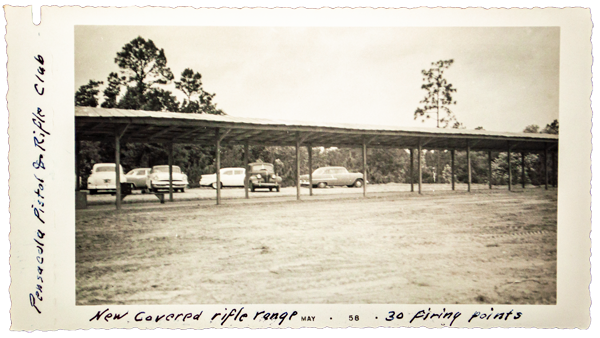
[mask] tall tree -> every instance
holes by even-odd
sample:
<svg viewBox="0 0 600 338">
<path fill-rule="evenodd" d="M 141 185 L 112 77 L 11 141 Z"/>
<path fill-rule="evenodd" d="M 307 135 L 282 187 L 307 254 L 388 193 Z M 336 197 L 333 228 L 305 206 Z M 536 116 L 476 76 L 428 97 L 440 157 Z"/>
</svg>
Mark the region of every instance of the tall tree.
<svg viewBox="0 0 600 338">
<path fill-rule="evenodd" d="M 97 107 L 98 103 L 96 96 L 99 91 L 99 86 L 104 82 L 100 81 L 89 80 L 89 83 L 81 86 L 79 88 L 75 94 L 75 106 L 82 106 Z"/>
<path fill-rule="evenodd" d="M 444 71 L 454 63 L 453 59 L 448 60 L 442 60 L 431 63 L 432 68 L 422 70 L 423 82 L 421 88 L 427 92 L 426 96 L 419 102 L 424 105 L 416 109 L 414 113 L 414 119 L 421 118 L 423 123 L 434 114 L 436 119 L 436 127 L 440 129 L 440 122 L 445 129 L 449 124 L 454 121 L 453 128 L 460 129 L 465 128 L 456 118 L 449 106 L 457 102 L 453 100 L 452 95 L 457 90 L 444 78 Z M 442 171 L 442 166 L 440 162 L 440 155 L 436 151 L 431 159 L 435 164 L 434 169 L 436 174 L 432 175 L 434 182 L 439 182 L 438 178 L 443 178 Z M 425 168 L 428 168 L 425 163 Z"/>
<path fill-rule="evenodd" d="M 120 93 L 121 79 L 116 72 L 111 72 L 108 77 L 108 84 L 107 88 L 105 88 L 103 92 L 104 96 L 104 101 L 101 105 L 101 107 L 106 108 L 113 108 L 117 107 L 117 99 Z"/>
<path fill-rule="evenodd" d="M 192 113 L 203 113 L 219 115 L 226 115 L 222 110 L 216 108 L 216 104 L 212 102 L 215 94 L 206 93 L 202 87 L 201 74 L 189 68 L 186 68 L 181 75 L 180 81 L 175 81 L 175 87 L 183 92 L 187 97 L 182 104 L 180 110 L 181 112 Z"/>
<path fill-rule="evenodd" d="M 455 116 L 448 106 L 456 104 L 452 97 L 452 93 L 457 92 L 456 88 L 444 78 L 444 71 L 450 67 L 454 62 L 453 58 L 448 60 L 441 60 L 436 62 L 432 62 L 432 68 L 422 70 L 424 84 L 420 87 L 428 93 L 420 103 L 424 105 L 416 109 L 414 113 L 414 119 L 421 118 L 423 123 L 425 120 L 431 118 L 431 114 L 435 114 L 438 129 L 440 127 L 440 123 L 444 124 L 444 128 L 448 126 L 450 122 L 457 121 Z M 447 113 L 444 116 L 443 112 Z"/>
<path fill-rule="evenodd" d="M 148 98 L 147 93 L 151 86 L 155 84 L 168 84 L 174 77 L 169 67 L 167 67 L 167 59 L 163 49 L 158 49 L 152 40 L 146 40 L 139 36 L 128 43 L 116 55 L 115 62 L 120 68 L 124 78 L 124 82 L 132 84 L 135 92 L 130 94 L 128 99 L 130 104 L 136 103 L 137 109 L 142 109 Z"/>
</svg>

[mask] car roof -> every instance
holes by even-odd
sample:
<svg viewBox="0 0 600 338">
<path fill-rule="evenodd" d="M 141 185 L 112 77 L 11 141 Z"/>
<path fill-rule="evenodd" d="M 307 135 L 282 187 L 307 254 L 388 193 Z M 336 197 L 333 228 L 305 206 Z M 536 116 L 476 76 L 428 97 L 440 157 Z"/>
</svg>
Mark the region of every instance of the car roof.
<svg viewBox="0 0 600 338">
<path fill-rule="evenodd" d="M 168 167 L 168 165 L 156 165 L 151 168 L 162 167 Z M 173 167 L 178 167 L 180 166 L 173 165 Z"/>
<path fill-rule="evenodd" d="M 273 166 L 273 164 L 264 162 L 255 162 L 253 163 L 249 163 L 249 165 L 269 165 Z"/>
<path fill-rule="evenodd" d="M 317 169 L 336 169 L 341 168 L 346 169 L 345 167 L 341 166 L 329 166 L 325 167 L 321 167 Z"/>
<path fill-rule="evenodd" d="M 225 170 L 238 169 L 245 170 L 244 168 L 238 167 L 229 167 L 225 168 L 221 168 L 220 170 Z"/>
</svg>

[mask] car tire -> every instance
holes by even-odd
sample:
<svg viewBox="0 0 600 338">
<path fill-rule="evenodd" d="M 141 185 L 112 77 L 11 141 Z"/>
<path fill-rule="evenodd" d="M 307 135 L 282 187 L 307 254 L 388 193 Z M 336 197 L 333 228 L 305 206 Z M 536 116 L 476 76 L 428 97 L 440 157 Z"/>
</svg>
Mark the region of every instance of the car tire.
<svg viewBox="0 0 600 338">
<path fill-rule="evenodd" d="M 249 186 L 251 191 L 251 192 L 255 192 L 255 188 L 253 184 L 251 182 Z"/>
<path fill-rule="evenodd" d="M 359 188 L 363 186 L 363 181 L 362 179 L 358 179 L 354 182 L 353 186 L 356 188 Z"/>
<path fill-rule="evenodd" d="M 185 188 L 181 188 L 180 191 L 182 193 L 186 192 L 185 191 Z"/>
<path fill-rule="evenodd" d="M 89 192 L 90 195 L 95 195 L 97 194 L 97 190 L 95 189 L 90 189 Z"/>
<path fill-rule="evenodd" d="M 280 192 L 280 188 L 278 185 L 276 188 L 276 192 Z"/>
<path fill-rule="evenodd" d="M 269 188 L 269 191 L 272 192 L 272 188 Z"/>
<path fill-rule="evenodd" d="M 217 182 L 213 182 L 211 185 L 212 188 L 216 190 L 217 188 Z M 222 190 L 223 186 L 222 183 L 220 183 L 220 187 Z"/>
<path fill-rule="evenodd" d="M 327 186 L 328 185 L 324 182 L 320 182 L 317 184 L 317 188 L 326 188 Z"/>
</svg>

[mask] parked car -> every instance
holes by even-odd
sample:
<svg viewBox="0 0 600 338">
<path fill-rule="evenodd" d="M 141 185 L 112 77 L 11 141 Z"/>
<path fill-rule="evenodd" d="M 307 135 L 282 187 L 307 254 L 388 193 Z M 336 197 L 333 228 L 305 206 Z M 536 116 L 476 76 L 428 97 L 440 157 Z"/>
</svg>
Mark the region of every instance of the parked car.
<svg viewBox="0 0 600 338">
<path fill-rule="evenodd" d="M 169 190 L 169 165 L 159 165 L 157 166 L 153 166 L 150 173 L 150 190 L 154 192 L 161 190 Z M 188 184 L 187 174 L 182 173 L 180 167 L 176 166 L 172 166 L 172 182 L 174 191 L 179 191 L 184 192 Z"/>
<path fill-rule="evenodd" d="M 344 167 L 322 167 L 315 170 L 312 175 L 312 182 L 309 182 L 309 175 L 301 175 L 300 178 L 301 185 L 307 186 L 311 183 L 313 187 L 323 188 L 330 186 L 338 186 L 359 187 L 363 186 L 363 173 L 351 173 Z"/>
<path fill-rule="evenodd" d="M 151 184 L 149 175 L 152 169 L 148 168 L 138 168 L 130 171 L 126 174 L 127 182 L 131 183 L 134 189 L 141 189 L 143 193 L 150 189 Z"/>
<path fill-rule="evenodd" d="M 244 168 L 220 168 L 220 179 L 221 187 L 228 186 L 232 187 L 239 186 L 244 187 L 245 173 L 246 172 Z M 216 178 L 216 174 L 204 174 L 206 175 L 201 175 L 200 186 L 210 186 L 214 189 L 218 188 L 217 187 Z"/>
<path fill-rule="evenodd" d="M 251 163 L 248 165 L 249 185 L 249 189 L 253 192 L 258 188 L 268 188 L 271 192 L 274 188 L 278 193 L 280 190 L 280 184 L 283 179 L 275 174 L 275 173 L 273 164 L 267 163 Z"/>
<path fill-rule="evenodd" d="M 116 193 L 116 182 L 115 163 L 98 163 L 93 166 L 91 174 L 88 178 L 87 188 L 88 188 L 90 194 L 93 195 L 99 193 Z M 120 183 L 126 183 L 128 182 L 121 165 L 120 170 Z"/>
</svg>

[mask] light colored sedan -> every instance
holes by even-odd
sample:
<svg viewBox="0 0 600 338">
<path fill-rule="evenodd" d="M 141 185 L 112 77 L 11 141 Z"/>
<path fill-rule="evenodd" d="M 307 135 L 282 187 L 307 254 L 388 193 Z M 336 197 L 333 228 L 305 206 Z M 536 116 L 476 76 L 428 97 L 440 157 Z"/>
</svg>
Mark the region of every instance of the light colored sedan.
<svg viewBox="0 0 600 338">
<path fill-rule="evenodd" d="M 140 189 L 144 192 L 150 188 L 150 180 L 149 175 L 152 169 L 148 168 L 138 168 L 130 171 L 126 174 L 127 182 L 133 184 L 133 189 Z"/>
<path fill-rule="evenodd" d="M 221 187 L 227 186 L 232 187 L 243 187 L 245 178 L 246 172 L 244 168 L 220 168 L 220 179 Z M 218 188 L 217 187 L 216 178 L 216 174 L 207 174 L 201 176 L 200 185 L 203 186 L 210 186 L 214 189 Z"/>
<path fill-rule="evenodd" d="M 153 166 L 150 175 L 150 190 L 154 192 L 161 190 L 169 190 L 169 165 L 159 165 L 157 166 Z M 174 191 L 179 191 L 184 192 L 188 184 L 187 175 L 183 174 L 179 166 L 172 166 L 172 183 Z"/>
<path fill-rule="evenodd" d="M 359 187 L 363 186 L 363 173 L 351 173 L 344 167 L 323 167 L 315 170 L 312 175 L 312 181 L 312 185 L 320 188 L 324 188 L 328 186 L 338 186 Z M 300 181 L 301 185 L 307 185 L 311 184 L 309 181 L 309 175 L 300 175 Z"/>
<path fill-rule="evenodd" d="M 91 175 L 88 178 L 87 187 L 91 195 L 102 192 L 107 193 L 116 193 L 116 182 L 115 163 L 98 163 L 93 166 Z M 125 175 L 122 166 L 120 168 L 120 183 L 127 183 L 127 179 Z"/>
</svg>

